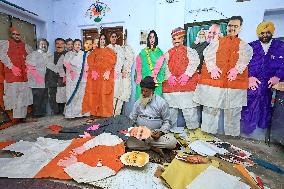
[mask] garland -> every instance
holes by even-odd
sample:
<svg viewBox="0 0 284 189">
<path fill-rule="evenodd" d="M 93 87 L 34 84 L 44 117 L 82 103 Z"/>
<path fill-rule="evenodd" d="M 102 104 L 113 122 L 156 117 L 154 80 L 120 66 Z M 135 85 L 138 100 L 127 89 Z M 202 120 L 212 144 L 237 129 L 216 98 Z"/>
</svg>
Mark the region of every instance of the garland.
<svg viewBox="0 0 284 189">
<path fill-rule="evenodd" d="M 145 48 L 146 56 L 147 54 L 148 64 L 149 65 L 151 72 L 152 72 L 154 68 L 153 69 L 153 65 L 149 54 L 149 48 L 147 48 L 149 47 Z M 157 48 L 156 48 L 152 51 L 156 51 Z"/>
<path fill-rule="evenodd" d="M 145 51 L 147 56 L 148 62 L 148 64 L 150 68 L 150 69 L 152 73 L 154 69 L 153 66 L 149 53 L 149 48 L 147 47 L 146 46 Z M 159 85 L 159 84 L 163 83 L 158 81 L 157 82 L 155 85 L 157 88 Z M 157 46 L 154 50 L 150 49 L 152 51 L 156 51 L 157 50 Z"/>
</svg>

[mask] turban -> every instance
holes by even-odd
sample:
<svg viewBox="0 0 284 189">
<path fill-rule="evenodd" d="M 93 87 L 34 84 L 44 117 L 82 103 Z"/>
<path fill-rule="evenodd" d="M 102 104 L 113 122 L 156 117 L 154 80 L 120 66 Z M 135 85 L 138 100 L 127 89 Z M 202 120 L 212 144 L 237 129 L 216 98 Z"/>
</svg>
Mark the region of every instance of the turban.
<svg viewBox="0 0 284 189">
<path fill-rule="evenodd" d="M 11 27 L 10 30 L 11 33 L 15 32 L 16 33 L 20 33 L 16 27 Z"/>
<path fill-rule="evenodd" d="M 185 30 L 183 28 L 179 27 L 173 30 L 172 31 L 171 33 L 172 37 L 179 36 L 180 35 L 184 36 L 185 34 Z"/>
<path fill-rule="evenodd" d="M 257 30 L 256 30 L 258 37 L 264 29 L 268 28 L 268 29 L 272 34 L 273 36 L 275 29 L 275 27 L 273 23 L 271 22 L 264 22 L 260 23 L 257 27 Z"/>
<path fill-rule="evenodd" d="M 141 81 L 140 86 L 144 88 L 153 89 L 155 89 L 155 84 L 156 84 L 153 77 L 149 76 L 146 77 Z"/>
</svg>

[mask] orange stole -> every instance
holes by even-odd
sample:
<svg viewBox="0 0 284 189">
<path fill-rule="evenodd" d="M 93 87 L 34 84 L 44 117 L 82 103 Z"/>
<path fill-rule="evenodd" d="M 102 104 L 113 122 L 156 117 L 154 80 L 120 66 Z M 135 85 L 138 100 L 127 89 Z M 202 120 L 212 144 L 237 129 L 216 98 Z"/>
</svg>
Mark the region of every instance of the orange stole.
<svg viewBox="0 0 284 189">
<path fill-rule="evenodd" d="M 91 52 L 87 59 L 89 67 L 85 93 L 83 100 L 82 109 L 82 113 L 90 112 L 91 115 L 95 116 L 104 117 L 108 117 L 112 116 L 113 112 L 113 106 L 114 84 L 114 69 L 116 61 L 116 54 L 112 49 L 108 48 L 97 48 Z M 108 80 L 104 80 L 103 75 L 106 71 L 110 71 L 110 75 Z M 92 79 L 92 72 L 95 71 L 98 73 L 98 78 L 95 80 Z"/>
<path fill-rule="evenodd" d="M 102 164 L 102 165 L 106 166 L 112 169 L 117 172 L 124 166 L 119 159 L 120 156 L 125 153 L 124 143 L 121 143 L 115 146 L 98 146 L 86 151 L 82 154 L 76 156 L 78 161 L 78 162 L 82 162 L 91 166 L 95 167 L 100 159 Z M 71 144 L 63 151 L 59 154 L 35 175 L 34 178 L 54 178 L 64 180 L 72 179 L 68 174 L 64 172 L 64 168 L 57 165 L 57 164 L 60 159 L 64 159 L 64 157 L 69 157 L 72 149 L 82 146 L 86 142 L 94 138 L 87 138 L 73 139 Z"/>
<path fill-rule="evenodd" d="M 242 40 L 238 39 L 240 38 L 227 36 L 219 39 L 219 45 L 218 49 L 216 53 L 216 65 L 221 69 L 222 73 L 220 78 L 216 80 L 212 79 L 211 78 L 211 74 L 208 72 L 205 64 L 203 64 L 199 84 L 207 85 L 222 88 L 243 89 L 247 89 L 248 87 L 248 68 L 246 68 L 244 72 L 242 74 L 238 74 L 236 80 L 232 81 L 228 81 L 227 76 L 227 72 L 232 68 L 234 68 L 239 58 L 239 49 L 240 41 Z"/>
<path fill-rule="evenodd" d="M 182 46 L 172 48 L 168 51 L 169 55 L 168 67 L 170 71 L 173 76 L 176 76 L 176 78 L 180 77 L 183 73 L 185 73 L 187 67 L 190 62 L 190 61 L 187 55 L 187 47 L 182 45 Z M 196 72 L 188 81 L 185 85 L 181 85 L 177 82 L 175 86 L 171 86 L 168 84 L 168 80 L 163 81 L 163 93 L 179 92 L 194 91 L 195 91 L 196 86 L 198 81 L 198 75 Z"/>
</svg>

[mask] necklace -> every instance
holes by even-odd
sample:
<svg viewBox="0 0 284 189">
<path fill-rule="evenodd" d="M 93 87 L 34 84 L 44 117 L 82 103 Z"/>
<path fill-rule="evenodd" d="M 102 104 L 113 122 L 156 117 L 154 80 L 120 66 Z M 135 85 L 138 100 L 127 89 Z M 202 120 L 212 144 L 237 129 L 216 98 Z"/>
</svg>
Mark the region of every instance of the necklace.
<svg viewBox="0 0 284 189">
<path fill-rule="evenodd" d="M 149 66 L 151 71 L 153 71 L 154 67 L 153 69 L 153 65 L 149 54 L 149 48 L 147 48 L 149 47 L 145 48 L 146 56 L 147 54 L 148 64 Z M 156 47 L 155 49 L 152 51 L 156 51 Z"/>
</svg>

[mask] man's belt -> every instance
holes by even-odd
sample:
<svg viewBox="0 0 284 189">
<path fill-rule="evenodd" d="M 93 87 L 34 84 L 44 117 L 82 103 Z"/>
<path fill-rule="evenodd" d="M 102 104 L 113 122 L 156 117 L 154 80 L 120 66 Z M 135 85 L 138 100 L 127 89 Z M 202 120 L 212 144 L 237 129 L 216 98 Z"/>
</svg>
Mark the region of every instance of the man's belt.
<svg viewBox="0 0 284 189">
<path fill-rule="evenodd" d="M 138 117 L 142 118 L 146 118 L 154 120 L 159 119 L 161 119 L 161 117 L 152 117 L 145 115 L 138 115 Z"/>
</svg>

